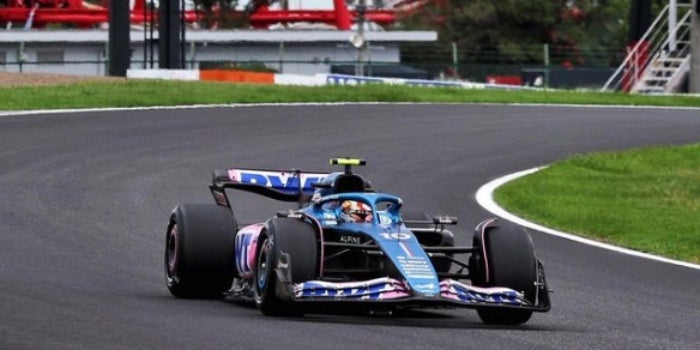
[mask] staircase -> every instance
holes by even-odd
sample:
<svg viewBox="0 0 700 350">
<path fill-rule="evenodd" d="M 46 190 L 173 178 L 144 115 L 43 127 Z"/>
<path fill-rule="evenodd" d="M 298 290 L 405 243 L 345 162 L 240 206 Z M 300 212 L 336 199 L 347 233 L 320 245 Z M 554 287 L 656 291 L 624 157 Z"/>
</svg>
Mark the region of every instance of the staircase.
<svg viewBox="0 0 700 350">
<path fill-rule="evenodd" d="M 652 24 L 649 29 L 634 47 L 629 52 L 622 64 L 608 80 L 601 91 L 622 91 L 635 93 L 656 94 L 664 94 L 678 92 L 690 70 L 690 59 L 691 49 L 690 36 L 692 7 L 690 2 L 686 3 L 678 3 L 673 7 L 667 5 Z"/>
</svg>

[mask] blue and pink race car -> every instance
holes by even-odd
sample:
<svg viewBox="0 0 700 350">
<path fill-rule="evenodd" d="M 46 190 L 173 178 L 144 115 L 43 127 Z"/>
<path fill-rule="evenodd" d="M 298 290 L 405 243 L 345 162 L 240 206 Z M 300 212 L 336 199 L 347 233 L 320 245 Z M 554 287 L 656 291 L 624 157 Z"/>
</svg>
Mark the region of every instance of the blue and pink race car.
<svg viewBox="0 0 700 350">
<path fill-rule="evenodd" d="M 327 307 L 339 306 L 384 313 L 410 308 L 451 307 L 475 308 L 482 321 L 489 324 L 522 324 L 529 320 L 533 312 L 547 312 L 550 308 L 549 294 L 542 265 L 535 255 L 531 238 L 523 228 L 493 218 L 478 224 L 473 233 L 472 246 L 455 246 L 453 233 L 445 227 L 458 224 L 455 217 L 431 217 L 422 212 L 402 210 L 402 200 L 394 195 L 375 191 L 363 177 L 354 173 L 352 167 L 365 165 L 364 159 L 334 158 L 330 164 L 342 166 L 344 171 L 328 173 L 247 169 L 234 168 L 215 172 L 210 189 L 216 204 L 179 204 L 170 215 L 166 236 L 165 263 L 166 284 L 171 294 L 179 298 L 221 298 L 254 303 L 263 314 L 274 316 L 298 316 Z M 228 199 L 234 190 L 250 192 L 279 201 L 297 203 L 297 208 L 279 212 L 264 222 L 240 225 Z"/>
</svg>

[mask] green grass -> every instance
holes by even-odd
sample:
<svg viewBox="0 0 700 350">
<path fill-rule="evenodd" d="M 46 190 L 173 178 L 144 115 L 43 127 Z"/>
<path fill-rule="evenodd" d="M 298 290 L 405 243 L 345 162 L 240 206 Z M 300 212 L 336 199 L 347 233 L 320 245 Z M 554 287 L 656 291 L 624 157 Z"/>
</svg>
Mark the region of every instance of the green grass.
<svg viewBox="0 0 700 350">
<path fill-rule="evenodd" d="M 506 184 L 495 192 L 495 201 L 515 214 L 543 225 L 637 250 L 700 264 L 700 144 L 679 147 L 656 147 L 627 151 L 580 155 L 554 164 L 541 171 Z"/>
<path fill-rule="evenodd" d="M 592 92 L 558 91 L 506 91 L 448 88 L 412 87 L 385 85 L 301 87 L 218 83 L 147 80 L 129 80 L 116 82 L 94 82 L 52 86 L 1 88 L 0 111 L 70 108 L 119 107 L 181 105 L 207 104 L 296 102 L 426 102 L 449 103 L 526 103 L 571 104 L 682 106 L 700 106 L 700 96 L 655 96 Z"/>
<path fill-rule="evenodd" d="M 620 153 L 608 153 L 578 156 L 556 164 L 544 170 L 506 185 L 495 192 L 496 200 L 508 210 L 533 221 L 607 242 L 673 258 L 700 263 L 700 144 L 685 147 L 644 149 Z M 52 86 L 0 88 L 0 111 L 72 108 L 122 107 L 244 103 L 307 102 L 412 102 L 455 103 L 525 103 L 671 106 L 700 107 L 700 96 L 656 96 L 574 91 L 513 91 L 448 88 L 428 88 L 382 85 L 303 87 L 147 80 L 129 80 L 114 82 L 93 82 Z"/>
</svg>

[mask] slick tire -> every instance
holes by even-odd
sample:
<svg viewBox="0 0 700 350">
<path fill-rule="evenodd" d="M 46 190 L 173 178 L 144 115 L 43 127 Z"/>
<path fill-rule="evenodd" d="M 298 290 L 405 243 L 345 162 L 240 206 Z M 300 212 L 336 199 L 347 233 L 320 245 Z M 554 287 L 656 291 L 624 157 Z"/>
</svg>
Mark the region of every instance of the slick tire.
<svg viewBox="0 0 700 350">
<path fill-rule="evenodd" d="M 473 285 L 489 287 L 493 286 L 506 287 L 524 293 L 525 299 L 530 301 L 534 300 L 537 292 L 537 263 L 531 238 L 524 228 L 506 222 L 498 221 L 487 224 L 482 223 L 475 232 L 474 245 L 478 249 L 470 263 L 471 269 L 470 273 L 473 277 L 472 281 Z M 531 310 L 508 308 L 485 307 L 476 309 L 481 320 L 486 324 L 509 325 L 523 324 L 529 320 L 532 314 Z"/>
<path fill-rule="evenodd" d="M 291 283 L 297 283 L 312 280 L 318 277 L 319 269 L 319 250 L 316 230 L 312 225 L 304 221 L 294 218 L 272 218 L 267 223 L 265 228 L 259 237 L 258 241 L 254 279 L 254 294 L 256 306 L 266 316 L 278 316 L 297 317 L 303 315 L 303 309 L 291 301 L 290 290 L 289 286 L 281 282 L 278 275 L 278 267 L 283 264 L 289 267 Z"/>
<path fill-rule="evenodd" d="M 171 215 L 166 235 L 164 261 L 166 284 L 168 289 L 173 296 L 180 298 L 223 298 L 223 294 L 230 287 L 235 274 L 234 254 L 235 236 L 237 227 L 233 214 L 226 208 L 217 205 L 195 204 L 182 204 L 177 206 Z"/>
</svg>

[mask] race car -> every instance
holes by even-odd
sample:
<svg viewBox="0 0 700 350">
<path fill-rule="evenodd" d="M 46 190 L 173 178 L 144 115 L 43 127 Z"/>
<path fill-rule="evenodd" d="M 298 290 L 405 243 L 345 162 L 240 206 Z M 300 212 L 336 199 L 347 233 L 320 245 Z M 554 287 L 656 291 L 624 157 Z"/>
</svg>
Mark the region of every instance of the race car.
<svg viewBox="0 0 700 350">
<path fill-rule="evenodd" d="M 343 167 L 343 171 L 330 173 L 232 168 L 214 171 L 210 188 L 215 204 L 179 204 L 170 215 L 167 228 L 165 250 L 165 274 L 167 287 L 172 295 L 179 298 L 228 298 L 232 300 L 254 303 L 263 314 L 271 316 L 299 316 L 327 306 L 341 305 L 354 309 L 391 313 L 402 309 L 460 307 L 476 309 L 481 320 L 488 324 L 513 325 L 526 323 L 534 312 L 547 312 L 550 308 L 549 292 L 542 264 L 536 257 L 530 235 L 521 227 L 493 218 L 479 222 L 472 234 L 472 246 L 455 246 L 453 233 L 446 228 L 457 224 L 457 218 L 448 216 L 430 216 L 420 211 L 403 211 L 403 200 L 396 195 L 375 191 L 370 182 L 352 171 L 354 167 L 367 165 L 362 158 L 332 158 L 329 163 Z M 294 208 L 274 213 L 264 222 L 240 224 L 230 202 L 235 191 L 246 191 L 278 201 L 297 203 Z"/>
</svg>

